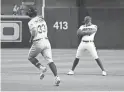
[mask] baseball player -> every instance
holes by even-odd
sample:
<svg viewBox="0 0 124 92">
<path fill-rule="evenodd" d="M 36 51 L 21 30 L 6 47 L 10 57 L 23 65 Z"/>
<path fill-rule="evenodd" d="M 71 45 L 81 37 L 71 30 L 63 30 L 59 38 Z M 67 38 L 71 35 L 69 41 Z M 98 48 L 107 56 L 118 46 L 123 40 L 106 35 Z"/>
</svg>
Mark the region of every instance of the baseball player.
<svg viewBox="0 0 124 92">
<path fill-rule="evenodd" d="M 47 71 L 47 68 L 40 63 L 35 57 L 40 53 L 42 54 L 42 55 L 45 59 L 46 60 L 48 61 L 48 64 L 55 77 L 55 85 L 58 86 L 59 86 L 60 80 L 60 79 L 57 74 L 57 70 L 56 66 L 53 61 L 52 57 L 51 46 L 47 36 L 48 29 L 47 31 L 47 25 L 45 21 L 42 17 L 38 16 L 37 17 L 37 13 L 35 9 L 31 7 L 30 7 L 27 13 L 27 15 L 32 19 L 28 22 L 29 30 L 30 28 L 31 37 L 29 42 L 32 42 L 32 45 L 29 51 L 28 58 L 28 60 L 40 70 L 41 70 L 40 79 L 43 79 L 45 75 L 44 73 Z"/>
<path fill-rule="evenodd" d="M 79 45 L 77 50 L 76 57 L 73 63 L 72 69 L 68 71 L 70 72 L 66 73 L 69 75 L 73 75 L 74 74 L 74 70 L 78 63 L 82 53 L 82 51 L 86 50 L 90 51 L 89 52 L 96 61 L 97 63 L 101 69 L 102 70 L 102 74 L 103 76 L 107 75 L 107 74 L 104 68 L 103 67 L 103 66 L 98 56 L 95 45 L 94 44 L 94 37 L 97 31 L 97 26 L 91 23 L 92 21 L 91 17 L 90 16 L 86 16 L 84 19 L 84 23 L 86 24 L 80 26 L 80 27 L 77 32 L 78 37 L 79 36 L 82 36 L 81 41 Z"/>
</svg>

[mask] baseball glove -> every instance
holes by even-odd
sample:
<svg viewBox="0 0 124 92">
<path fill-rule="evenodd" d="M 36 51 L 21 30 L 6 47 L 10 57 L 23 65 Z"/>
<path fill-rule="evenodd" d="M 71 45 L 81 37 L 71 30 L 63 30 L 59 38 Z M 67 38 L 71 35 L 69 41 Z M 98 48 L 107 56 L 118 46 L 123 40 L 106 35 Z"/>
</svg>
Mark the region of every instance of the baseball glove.
<svg viewBox="0 0 124 92">
<path fill-rule="evenodd" d="M 80 37 L 84 36 L 84 32 L 83 34 L 82 30 L 79 29 L 77 32 L 77 36 Z"/>
<path fill-rule="evenodd" d="M 79 29 L 77 32 L 78 40 L 78 46 L 80 44 L 81 40 L 84 35 L 82 31 L 82 30 Z"/>
</svg>

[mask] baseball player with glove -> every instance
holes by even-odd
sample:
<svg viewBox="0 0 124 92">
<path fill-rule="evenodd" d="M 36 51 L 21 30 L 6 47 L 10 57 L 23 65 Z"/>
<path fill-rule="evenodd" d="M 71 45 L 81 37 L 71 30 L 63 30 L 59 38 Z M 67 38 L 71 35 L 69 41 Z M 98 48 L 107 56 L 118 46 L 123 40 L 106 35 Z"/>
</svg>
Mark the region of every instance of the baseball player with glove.
<svg viewBox="0 0 124 92">
<path fill-rule="evenodd" d="M 77 34 L 79 37 L 83 37 L 81 39 L 81 41 L 79 45 L 77 50 L 76 57 L 73 63 L 72 69 L 68 71 L 70 72 L 66 73 L 69 75 L 73 75 L 74 74 L 74 70 L 78 63 L 82 53 L 82 51 L 86 50 L 90 51 L 89 52 L 95 60 L 101 69 L 102 71 L 102 75 L 104 76 L 108 75 L 107 74 L 101 62 L 101 61 L 98 56 L 94 42 L 94 37 L 97 31 L 97 26 L 93 24 L 92 25 L 92 20 L 90 16 L 86 16 L 84 19 L 84 23 L 86 24 L 80 26 L 80 27 L 77 32 Z"/>
<path fill-rule="evenodd" d="M 32 42 L 32 45 L 29 51 L 28 58 L 28 60 L 40 70 L 41 70 L 40 79 L 43 79 L 45 75 L 45 73 L 47 70 L 47 68 L 40 63 L 35 57 L 40 53 L 42 54 L 42 55 L 45 59 L 46 60 L 48 61 L 48 64 L 55 77 L 55 85 L 58 86 L 59 86 L 60 80 L 60 79 L 57 74 L 57 70 L 56 66 L 53 61 L 52 56 L 51 46 L 47 36 L 48 29 L 47 31 L 47 25 L 45 21 L 42 17 L 38 16 L 37 17 L 37 13 L 36 10 L 32 7 L 30 7 L 27 13 L 27 15 L 32 19 L 28 22 L 29 30 L 30 28 L 31 37 L 29 42 Z"/>
</svg>

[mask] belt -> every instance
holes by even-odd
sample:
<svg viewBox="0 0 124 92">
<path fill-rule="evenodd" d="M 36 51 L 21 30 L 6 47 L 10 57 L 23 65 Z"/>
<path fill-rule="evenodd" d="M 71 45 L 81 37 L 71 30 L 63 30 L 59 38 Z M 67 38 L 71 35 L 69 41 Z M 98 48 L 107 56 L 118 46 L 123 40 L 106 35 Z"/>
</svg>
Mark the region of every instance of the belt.
<svg viewBox="0 0 124 92">
<path fill-rule="evenodd" d="M 33 42 L 38 41 L 42 39 L 48 39 L 48 37 L 44 37 L 46 38 L 42 38 L 34 40 L 33 41 Z"/>
<path fill-rule="evenodd" d="M 93 42 L 95 41 L 89 40 L 83 40 L 83 42 Z"/>
</svg>

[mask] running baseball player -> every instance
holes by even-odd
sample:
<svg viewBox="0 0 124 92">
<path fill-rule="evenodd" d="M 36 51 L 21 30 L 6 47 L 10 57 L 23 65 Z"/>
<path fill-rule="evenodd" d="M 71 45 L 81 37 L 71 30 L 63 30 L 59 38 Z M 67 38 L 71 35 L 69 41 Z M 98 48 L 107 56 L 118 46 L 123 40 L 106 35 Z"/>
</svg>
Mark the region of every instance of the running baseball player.
<svg viewBox="0 0 124 92">
<path fill-rule="evenodd" d="M 27 13 L 27 15 L 32 19 L 28 22 L 29 30 L 30 28 L 31 37 L 29 42 L 32 42 L 32 45 L 29 51 L 28 58 L 28 60 L 40 70 L 41 70 L 40 79 L 43 79 L 45 75 L 45 73 L 47 70 L 46 66 L 44 66 L 35 58 L 40 52 L 45 59 L 46 60 L 48 61 L 48 64 L 55 77 L 55 85 L 58 86 L 59 86 L 60 80 L 60 79 L 57 74 L 57 70 L 56 66 L 53 61 L 52 57 L 51 46 L 47 36 L 48 29 L 47 31 L 47 25 L 45 21 L 42 17 L 38 16 L 37 17 L 37 13 L 35 9 L 31 7 L 30 7 Z"/>
<path fill-rule="evenodd" d="M 104 68 L 103 67 L 103 66 L 98 56 L 95 45 L 94 44 L 94 37 L 97 31 L 97 26 L 93 24 L 92 25 L 92 20 L 90 16 L 86 16 L 84 19 L 84 23 L 86 24 L 80 26 L 80 27 L 77 32 L 77 34 L 79 37 L 82 36 L 81 41 L 79 45 L 77 50 L 76 57 L 73 63 L 72 69 L 68 71 L 70 72 L 66 73 L 69 75 L 73 75 L 74 73 L 75 68 L 77 65 L 81 56 L 82 52 L 82 51 L 87 50 L 89 51 L 93 58 L 94 58 L 101 69 L 102 71 L 102 75 L 104 76 L 108 75 L 107 74 Z"/>
</svg>

